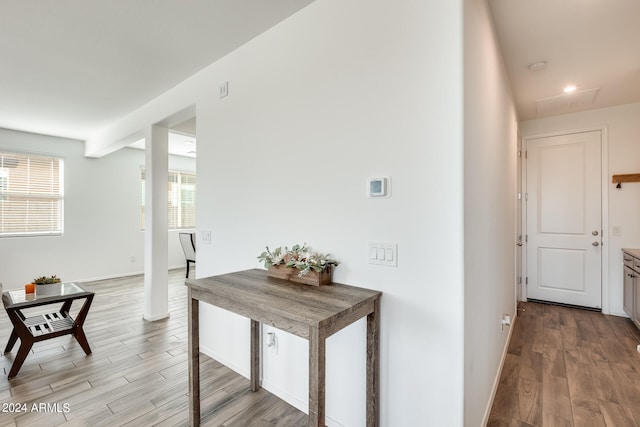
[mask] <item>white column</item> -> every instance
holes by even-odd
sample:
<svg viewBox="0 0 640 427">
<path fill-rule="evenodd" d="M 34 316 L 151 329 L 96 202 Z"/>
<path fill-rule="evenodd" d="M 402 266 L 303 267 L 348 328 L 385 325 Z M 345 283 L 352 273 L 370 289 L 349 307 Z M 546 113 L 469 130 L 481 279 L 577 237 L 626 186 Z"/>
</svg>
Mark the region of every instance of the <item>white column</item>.
<svg viewBox="0 0 640 427">
<path fill-rule="evenodd" d="M 168 317 L 168 213 L 167 209 L 168 197 L 168 128 L 156 125 L 150 125 L 145 130 L 145 243 L 144 312 L 143 319 L 153 321 Z"/>
</svg>

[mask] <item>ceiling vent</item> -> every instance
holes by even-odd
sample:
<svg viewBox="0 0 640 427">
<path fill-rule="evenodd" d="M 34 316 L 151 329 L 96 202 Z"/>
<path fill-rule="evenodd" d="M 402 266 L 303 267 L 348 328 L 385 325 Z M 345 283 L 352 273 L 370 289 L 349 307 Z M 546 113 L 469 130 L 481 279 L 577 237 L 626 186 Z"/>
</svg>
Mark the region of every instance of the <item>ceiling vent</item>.
<svg viewBox="0 0 640 427">
<path fill-rule="evenodd" d="M 599 88 L 593 88 L 595 89 L 582 90 L 542 99 L 536 100 L 536 109 L 538 114 L 554 114 L 567 112 L 574 109 L 580 109 L 593 104 L 599 92 Z"/>
</svg>

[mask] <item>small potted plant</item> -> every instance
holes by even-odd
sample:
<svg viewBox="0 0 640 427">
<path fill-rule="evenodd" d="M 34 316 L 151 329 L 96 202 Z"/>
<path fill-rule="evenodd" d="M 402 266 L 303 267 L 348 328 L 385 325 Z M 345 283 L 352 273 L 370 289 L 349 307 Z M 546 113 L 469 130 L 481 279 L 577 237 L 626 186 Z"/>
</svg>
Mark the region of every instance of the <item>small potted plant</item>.
<svg viewBox="0 0 640 427">
<path fill-rule="evenodd" d="M 61 283 L 61 279 L 55 275 L 50 276 L 44 276 L 33 279 L 32 283 L 36 285 L 36 295 L 52 295 L 60 292 Z"/>
</svg>

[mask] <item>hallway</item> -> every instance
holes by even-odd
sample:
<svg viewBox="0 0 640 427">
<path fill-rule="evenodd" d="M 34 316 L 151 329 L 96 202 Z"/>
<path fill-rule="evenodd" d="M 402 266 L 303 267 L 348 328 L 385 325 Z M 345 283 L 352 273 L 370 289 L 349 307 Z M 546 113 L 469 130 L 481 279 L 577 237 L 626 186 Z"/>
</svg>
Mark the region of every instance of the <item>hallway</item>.
<svg viewBox="0 0 640 427">
<path fill-rule="evenodd" d="M 612 426 L 619 427 L 640 425 L 640 354 L 635 350 L 640 341 L 640 332 L 629 319 L 578 309 L 533 303 L 519 303 L 517 318 L 489 420 L 488 426 Z"/>
</svg>

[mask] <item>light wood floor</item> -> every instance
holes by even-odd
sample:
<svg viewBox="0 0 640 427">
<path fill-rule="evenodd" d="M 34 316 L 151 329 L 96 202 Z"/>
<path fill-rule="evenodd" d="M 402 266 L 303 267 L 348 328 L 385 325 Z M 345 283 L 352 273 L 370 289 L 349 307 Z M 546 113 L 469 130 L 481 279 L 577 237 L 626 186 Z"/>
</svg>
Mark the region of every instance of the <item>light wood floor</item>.
<svg viewBox="0 0 640 427">
<path fill-rule="evenodd" d="M 170 319 L 153 322 L 143 321 L 143 276 L 137 276 L 82 284 L 97 293 L 85 324 L 85 331 L 93 352 L 88 357 L 70 335 L 36 343 L 18 375 L 9 382 L 6 377 L 18 347 L 0 358 L 0 426 L 146 426 L 188 426 L 188 384 L 186 294 L 183 269 L 170 272 L 169 299 Z M 210 358 L 201 355 L 202 425 L 235 427 L 256 426 L 298 426 L 307 423 L 308 416 L 263 390 L 255 393 L 249 392 L 249 381 Z M 0 310 L 0 350 L 4 349 L 11 330 L 10 322 L 4 310 Z M 18 414 L 17 409 L 27 410 Z"/>
<path fill-rule="evenodd" d="M 628 319 L 583 310 L 532 303 L 522 303 L 519 309 L 488 425 L 493 426 L 559 426 L 594 427 L 598 426 L 633 427 L 640 426 L 640 355 L 635 348 L 640 342 L 640 333 Z"/>
</svg>

